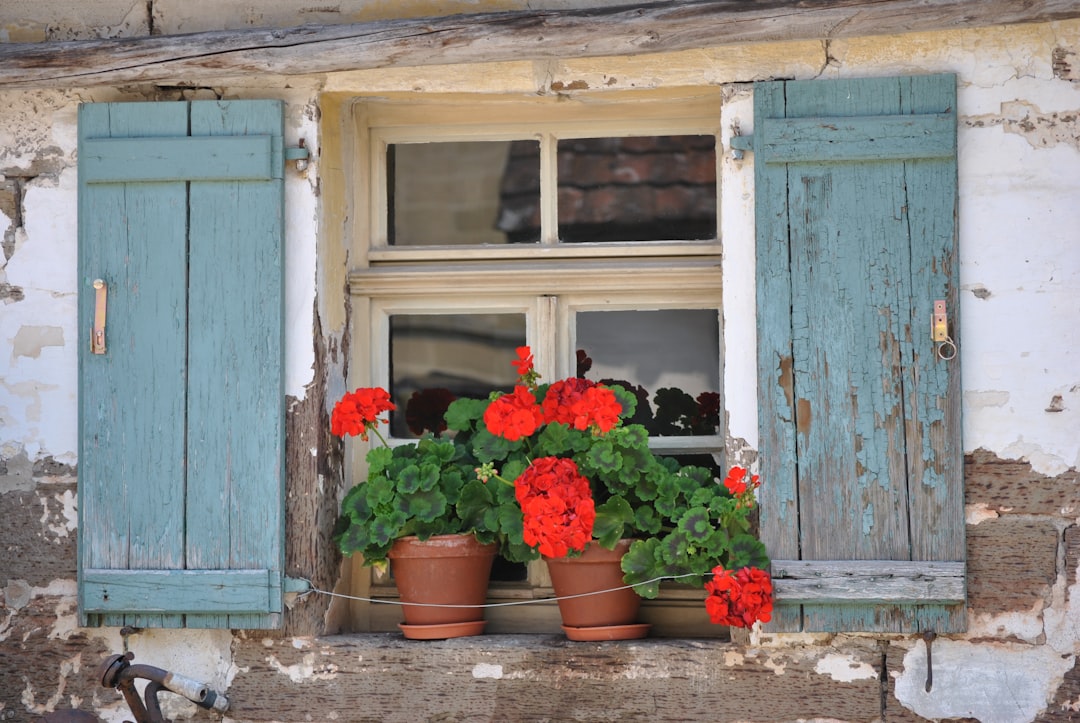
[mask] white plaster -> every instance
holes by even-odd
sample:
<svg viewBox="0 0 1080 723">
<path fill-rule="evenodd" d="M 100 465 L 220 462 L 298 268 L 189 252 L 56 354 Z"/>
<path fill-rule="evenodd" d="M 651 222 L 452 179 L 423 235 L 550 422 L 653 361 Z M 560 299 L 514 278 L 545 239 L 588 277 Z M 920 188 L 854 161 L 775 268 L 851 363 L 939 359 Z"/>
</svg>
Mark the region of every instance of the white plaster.
<svg viewBox="0 0 1080 723">
<path fill-rule="evenodd" d="M 965 506 L 965 521 L 967 525 L 976 525 L 990 519 L 995 519 L 1000 516 L 998 511 L 990 509 L 985 503 L 978 503 Z"/>
<path fill-rule="evenodd" d="M 933 687 L 926 693 L 926 648 L 922 642 L 915 643 L 904 656 L 903 667 L 895 682 L 895 695 L 903 705 L 924 718 L 937 719 L 964 717 L 977 719 L 983 723 L 1011 723 L 1033 719 L 1052 699 L 1065 674 L 1074 665 L 1071 656 L 1064 656 L 1047 646 L 1033 646 L 984 643 L 980 644 L 939 638 L 933 644 Z"/>
<path fill-rule="evenodd" d="M 834 680 L 840 682 L 852 682 L 857 680 L 876 679 L 879 675 L 874 667 L 849 655 L 830 653 L 819 659 L 815 666 L 815 672 L 822 675 L 828 675 Z"/>
<path fill-rule="evenodd" d="M 304 655 L 300 663 L 291 665 L 284 665 L 273 654 L 265 660 L 271 669 L 287 676 L 292 682 L 297 683 L 309 680 L 331 680 L 337 678 L 339 667 L 332 663 L 326 663 L 316 666 L 316 656 L 313 652 Z"/>
<path fill-rule="evenodd" d="M 991 118 L 979 116 L 980 127 L 961 126 L 959 133 L 960 227 L 961 286 L 981 285 L 990 295 L 983 299 L 964 293 L 960 298 L 962 324 L 960 351 L 965 396 L 963 441 L 966 452 L 983 447 L 1005 458 L 1025 459 L 1041 474 L 1057 475 L 1075 466 L 1080 458 L 1080 401 L 1068 393 L 1080 380 L 1072 354 L 1080 345 L 1080 332 L 1070 320 L 1076 314 L 1080 271 L 1080 253 L 1076 252 L 1072 230 L 1080 226 L 1080 204 L 1059 200 L 1080 197 L 1080 151 L 1067 144 L 1038 149 L 1022 137 L 1007 132 Z M 1080 91 L 1043 82 L 1061 90 L 1062 97 L 1053 102 L 1045 92 L 1036 104 L 1044 110 L 1080 109 Z M 999 113 L 1002 105 L 1017 98 L 1001 88 L 979 89 L 980 107 L 989 107 L 992 94 Z M 1056 394 L 1062 396 L 1062 412 L 1046 412 Z M 1032 87 L 1029 83 L 1010 83 L 1010 87 Z"/>
<path fill-rule="evenodd" d="M 486 678 L 493 679 L 501 679 L 503 676 L 503 665 L 480 663 L 474 666 L 472 672 L 473 677 L 477 679 L 482 679 Z"/>
<path fill-rule="evenodd" d="M 1028 611 L 1014 611 L 998 614 L 974 614 L 969 611 L 968 620 L 968 637 L 982 639 L 1017 640 L 1031 644 L 1041 643 L 1044 639 L 1043 616 L 1045 605 L 1040 599 Z"/>
<path fill-rule="evenodd" d="M 21 287 L 24 293 L 23 301 L 6 305 L 0 319 L 0 345 L 12 349 L 9 355 L 0 354 L 0 411 L 3 415 L 3 433 L 7 439 L 19 440 L 32 460 L 48 455 L 74 463 L 77 448 L 76 403 L 77 368 L 75 294 L 76 240 L 76 174 L 74 168 L 67 168 L 58 179 L 43 178 L 27 183 L 24 193 L 24 240 L 18 243 L 5 268 L 8 283 Z M 32 354 L 19 354 L 17 340 L 26 337 L 26 329 L 53 327 L 49 339 L 63 339 L 63 345 L 42 345 Z"/>
</svg>

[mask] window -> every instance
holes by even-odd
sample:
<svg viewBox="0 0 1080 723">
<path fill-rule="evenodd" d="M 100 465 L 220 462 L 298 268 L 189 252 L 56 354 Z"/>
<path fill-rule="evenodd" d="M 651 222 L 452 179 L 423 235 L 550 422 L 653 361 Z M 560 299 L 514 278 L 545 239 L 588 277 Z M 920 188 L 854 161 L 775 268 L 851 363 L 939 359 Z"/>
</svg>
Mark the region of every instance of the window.
<svg viewBox="0 0 1080 723">
<path fill-rule="evenodd" d="M 581 374 L 595 380 L 617 380 L 649 397 L 640 412 L 660 451 L 723 464 L 720 249 L 717 233 L 719 92 L 710 91 L 680 95 L 517 101 L 450 98 L 413 102 L 372 99 L 359 104 L 355 113 L 358 162 L 355 207 L 367 210 L 351 241 L 356 263 L 349 273 L 354 339 L 349 386 L 380 385 L 389 388 L 399 408 L 390 422 L 394 439 L 414 438 L 422 414 L 407 409 L 417 391 L 445 388 L 457 396 L 483 396 L 492 388 L 513 386 L 515 347 L 530 344 L 546 381 Z M 727 631 L 708 624 L 700 590 L 672 584 L 657 601 L 645 601 L 641 615 L 661 635 L 720 635 Z M 490 592 L 492 602 L 548 597 L 552 594 L 543 564 L 497 568 Z M 558 630 L 558 611 L 550 604 L 490 609 L 488 632 Z M 355 591 L 393 597 L 390 581 L 363 568 Z M 393 630 L 399 615 L 391 606 L 372 605 L 366 612 L 373 630 Z M 716 405 L 694 424 L 672 410 L 710 394 Z M 349 455 L 352 465 L 362 465 L 364 450 L 356 443 Z M 655 394 L 667 389 L 660 408 Z"/>
</svg>

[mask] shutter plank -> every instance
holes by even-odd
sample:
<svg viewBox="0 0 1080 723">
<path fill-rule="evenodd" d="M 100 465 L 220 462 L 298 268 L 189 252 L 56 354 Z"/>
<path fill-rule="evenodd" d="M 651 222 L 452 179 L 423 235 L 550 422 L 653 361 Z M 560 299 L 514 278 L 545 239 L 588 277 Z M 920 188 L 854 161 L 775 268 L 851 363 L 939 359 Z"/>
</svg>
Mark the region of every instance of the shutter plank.
<svg viewBox="0 0 1080 723">
<path fill-rule="evenodd" d="M 80 163 L 85 165 L 85 178 L 88 183 L 151 182 L 174 180 L 264 180 L 273 178 L 273 138 L 269 136 L 242 136 L 227 138 L 199 137 L 173 137 L 146 139 L 85 139 L 80 152 Z"/>
<path fill-rule="evenodd" d="M 878 602 L 883 603 L 956 603 L 965 601 L 965 566 L 963 562 L 950 562 L 875 560 L 841 561 L 773 560 L 772 572 L 777 599 L 787 602 L 799 602 L 842 601 L 856 603 Z"/>
<path fill-rule="evenodd" d="M 928 114 L 918 116 L 906 115 L 855 117 L 766 118 L 760 129 L 755 124 L 755 135 L 761 134 L 760 141 L 767 163 L 888 160 L 907 160 L 917 158 L 953 158 L 956 152 L 955 117 L 949 113 Z"/>
<path fill-rule="evenodd" d="M 283 472 L 284 468 L 283 365 L 283 266 L 282 262 L 283 182 L 279 179 L 256 182 L 191 182 L 191 281 L 190 308 L 192 331 L 189 382 L 189 531 L 187 557 L 192 568 L 264 568 L 283 570 Z M 279 101 L 232 101 L 226 104 L 208 101 L 192 103 L 192 134 L 209 137 L 247 132 L 282 138 L 283 111 Z M 216 622 L 231 627 L 254 627 L 256 621 L 233 618 Z M 215 500 L 213 505 L 202 505 L 200 500 Z M 213 329 L 214 334 L 200 334 L 202 329 Z"/>
<path fill-rule="evenodd" d="M 269 606 L 272 572 L 267 570 L 99 570 L 91 569 L 84 572 L 84 604 L 88 613 L 123 613 L 131 611 L 147 612 L 217 614 L 261 612 Z"/>
<path fill-rule="evenodd" d="M 792 356 L 790 261 L 788 235 L 789 219 L 787 202 L 788 169 L 784 166 L 759 162 L 755 152 L 755 211 L 757 243 L 756 254 L 756 294 L 758 299 L 770 299 L 776 303 L 758 304 L 758 352 L 759 402 L 761 419 L 792 419 L 794 415 Z M 799 552 L 799 510 L 795 470 L 796 454 L 794 429 L 792 425 L 762 423 L 759 444 L 761 477 L 763 484 L 759 510 L 761 538 L 771 556 L 784 559 L 798 558 Z M 756 83 L 754 90 L 755 116 L 784 115 L 784 82 Z M 776 604 L 770 629 L 780 631 L 800 630 L 801 618 L 798 605 Z"/>
<path fill-rule="evenodd" d="M 186 327 L 185 276 L 176 270 L 185 268 L 186 200 L 184 182 L 135 187 L 119 184 L 87 185 L 80 163 L 79 213 L 80 341 L 80 444 L 79 471 L 81 563 L 84 568 L 114 567 L 175 568 L 183 566 L 184 388 L 185 344 L 181 330 Z M 80 109 L 79 135 L 170 136 L 187 130 L 186 104 L 166 103 L 135 106 L 120 104 L 83 105 Z M 108 284 L 107 354 L 87 354 L 93 315 L 93 282 L 98 277 Z M 129 624 L 132 619 L 112 616 L 99 621 L 109 625 Z"/>
</svg>

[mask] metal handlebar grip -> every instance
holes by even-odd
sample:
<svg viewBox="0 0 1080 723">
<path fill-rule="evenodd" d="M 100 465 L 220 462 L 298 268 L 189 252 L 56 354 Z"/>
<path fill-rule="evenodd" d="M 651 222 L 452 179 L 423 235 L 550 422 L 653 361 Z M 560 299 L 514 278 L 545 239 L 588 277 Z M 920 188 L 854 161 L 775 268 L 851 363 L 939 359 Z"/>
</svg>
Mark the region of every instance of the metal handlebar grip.
<svg viewBox="0 0 1080 723">
<path fill-rule="evenodd" d="M 205 709 L 218 711 L 223 713 L 227 711 L 229 705 L 226 696 L 219 694 L 203 683 L 175 673 L 168 673 L 163 680 L 164 687 L 171 691 L 188 699 Z"/>
</svg>

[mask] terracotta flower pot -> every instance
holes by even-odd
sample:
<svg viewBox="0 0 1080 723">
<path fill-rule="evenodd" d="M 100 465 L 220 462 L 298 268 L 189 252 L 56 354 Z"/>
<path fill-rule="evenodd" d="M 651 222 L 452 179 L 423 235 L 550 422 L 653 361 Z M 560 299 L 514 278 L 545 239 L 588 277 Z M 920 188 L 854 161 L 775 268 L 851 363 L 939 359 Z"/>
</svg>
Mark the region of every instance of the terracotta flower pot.
<svg viewBox="0 0 1080 723">
<path fill-rule="evenodd" d="M 569 639 L 583 641 L 631 639 L 645 637 L 651 625 L 636 623 L 641 599 L 632 588 L 624 588 L 623 573 L 620 566 L 622 557 L 628 549 L 633 540 L 620 540 L 614 550 L 608 550 L 595 543 L 590 544 L 580 557 L 544 558 L 548 568 L 562 619 L 562 628 Z M 599 594 L 588 594 L 599 590 L 610 590 Z"/>
<path fill-rule="evenodd" d="M 404 623 L 398 624 L 407 639 L 441 639 L 481 634 L 485 625 L 484 608 L 492 564 L 496 553 L 496 544 L 480 544 L 472 534 L 434 536 L 423 542 L 414 536 L 399 539 L 388 553 L 392 573 L 401 599 Z"/>
</svg>

